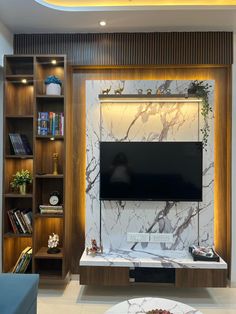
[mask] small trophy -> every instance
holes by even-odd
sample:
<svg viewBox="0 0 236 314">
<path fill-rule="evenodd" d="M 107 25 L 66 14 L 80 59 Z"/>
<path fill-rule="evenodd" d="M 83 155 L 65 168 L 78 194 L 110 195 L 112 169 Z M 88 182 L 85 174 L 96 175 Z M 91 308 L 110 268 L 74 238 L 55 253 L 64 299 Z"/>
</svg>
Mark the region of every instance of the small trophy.
<svg viewBox="0 0 236 314">
<path fill-rule="evenodd" d="M 53 153 L 53 158 L 52 156 L 53 160 L 53 175 L 58 175 L 58 153 Z"/>
</svg>

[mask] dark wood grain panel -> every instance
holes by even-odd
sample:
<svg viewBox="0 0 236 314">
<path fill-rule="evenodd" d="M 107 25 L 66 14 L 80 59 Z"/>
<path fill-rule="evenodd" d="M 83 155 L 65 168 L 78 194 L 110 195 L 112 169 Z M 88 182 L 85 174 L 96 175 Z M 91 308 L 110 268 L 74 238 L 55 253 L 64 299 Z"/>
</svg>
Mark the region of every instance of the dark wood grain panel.
<svg viewBox="0 0 236 314">
<path fill-rule="evenodd" d="M 183 288 L 190 287 L 194 288 L 207 287 L 226 287 L 227 285 L 227 270 L 225 269 L 176 269 L 176 281 L 175 286 L 178 288 Z"/>
<path fill-rule="evenodd" d="M 58 53 L 67 54 L 68 60 L 74 65 L 148 65 L 157 64 L 161 65 L 172 64 L 233 64 L 233 32 L 160 32 L 158 33 L 107 33 L 85 34 L 18 34 L 14 36 L 14 53 L 19 54 L 56 54 Z"/>
<path fill-rule="evenodd" d="M 80 284 L 85 285 L 111 286 L 127 286 L 130 284 L 129 281 L 129 268 L 121 267 L 98 267 L 82 266 L 80 270 Z"/>
</svg>

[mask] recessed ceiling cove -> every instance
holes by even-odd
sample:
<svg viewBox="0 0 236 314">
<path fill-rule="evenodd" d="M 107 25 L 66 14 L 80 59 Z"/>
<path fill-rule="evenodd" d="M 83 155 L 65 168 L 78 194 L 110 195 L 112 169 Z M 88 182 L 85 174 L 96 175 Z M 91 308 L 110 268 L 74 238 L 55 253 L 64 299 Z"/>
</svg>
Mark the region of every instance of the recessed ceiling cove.
<svg viewBox="0 0 236 314">
<path fill-rule="evenodd" d="M 82 11 L 94 9 L 108 8 L 119 9 L 123 7 L 127 9 L 128 8 L 134 8 L 148 6 L 160 7 L 165 6 L 215 6 L 236 5 L 236 0 L 185 0 L 134 0 L 99 0 L 101 1 L 93 0 L 34 0 L 37 2 L 45 6 L 55 9 L 69 11 Z"/>
</svg>

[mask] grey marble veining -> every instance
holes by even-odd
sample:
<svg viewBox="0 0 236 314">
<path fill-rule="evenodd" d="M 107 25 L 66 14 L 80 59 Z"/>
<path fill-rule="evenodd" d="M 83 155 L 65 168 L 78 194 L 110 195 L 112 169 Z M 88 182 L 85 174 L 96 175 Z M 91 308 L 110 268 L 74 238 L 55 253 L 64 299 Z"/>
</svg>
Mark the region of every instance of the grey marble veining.
<svg viewBox="0 0 236 314">
<path fill-rule="evenodd" d="M 86 134 L 87 138 L 86 151 L 87 164 L 86 173 L 86 245 L 90 244 L 91 238 L 102 239 L 102 243 L 105 249 L 112 251 L 117 249 L 146 251 L 147 250 L 184 250 L 190 245 L 200 243 L 206 245 L 214 245 L 214 114 L 211 114 L 207 122 L 210 130 L 207 149 L 203 154 L 203 201 L 199 203 L 195 202 L 126 202 L 104 201 L 100 204 L 99 197 L 99 141 L 200 141 L 202 137 L 200 130 L 204 125 L 204 120 L 200 113 L 201 107 L 195 103 L 122 103 L 100 103 L 98 97 L 102 90 L 111 87 L 111 95 L 119 86 L 124 88 L 123 94 L 137 94 L 138 89 L 142 89 L 144 94 L 149 87 L 155 92 L 158 88 L 164 89 L 173 94 L 185 94 L 191 81 L 179 81 L 86 81 Z M 127 243 L 127 232 L 155 232 L 174 233 L 174 243 Z M 213 109 L 213 101 L 214 81 L 205 81 L 211 84 L 210 102 Z M 101 235 L 100 232 L 100 218 L 101 220 Z"/>
</svg>

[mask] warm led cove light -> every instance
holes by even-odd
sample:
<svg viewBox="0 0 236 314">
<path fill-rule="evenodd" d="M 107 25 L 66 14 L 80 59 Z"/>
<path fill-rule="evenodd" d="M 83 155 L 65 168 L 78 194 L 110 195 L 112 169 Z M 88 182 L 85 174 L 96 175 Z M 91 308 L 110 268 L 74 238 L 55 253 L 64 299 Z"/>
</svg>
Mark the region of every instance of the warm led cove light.
<svg viewBox="0 0 236 314">
<path fill-rule="evenodd" d="M 102 27 L 106 26 L 106 21 L 103 20 L 99 22 L 100 26 L 104 26 Z"/>
<path fill-rule="evenodd" d="M 50 137 L 50 140 L 53 141 L 55 140 L 55 137 Z"/>
<path fill-rule="evenodd" d="M 20 81 L 24 84 L 28 83 L 27 82 L 27 79 L 23 79 Z"/>
<path fill-rule="evenodd" d="M 54 65 L 58 64 L 57 63 L 57 60 L 54 59 L 50 62 Z"/>
</svg>

